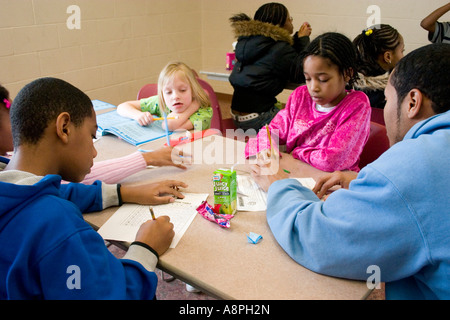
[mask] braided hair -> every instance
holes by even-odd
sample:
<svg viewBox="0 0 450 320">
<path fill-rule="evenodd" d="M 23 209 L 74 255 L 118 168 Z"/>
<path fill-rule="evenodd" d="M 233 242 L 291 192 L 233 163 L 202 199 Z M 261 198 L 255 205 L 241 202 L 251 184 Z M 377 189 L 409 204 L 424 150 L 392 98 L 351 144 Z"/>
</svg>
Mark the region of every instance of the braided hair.
<svg viewBox="0 0 450 320">
<path fill-rule="evenodd" d="M 356 51 L 350 39 L 340 33 L 328 32 L 319 36 L 312 41 L 303 54 L 303 61 L 309 56 L 313 55 L 328 59 L 338 67 L 340 73 L 344 76 L 350 76 L 349 85 L 351 88 L 358 78 L 356 60 Z"/>
<path fill-rule="evenodd" d="M 4 100 L 9 100 L 9 94 L 8 90 L 1 85 L 0 86 L 0 102 L 1 104 L 5 104 Z"/>
<path fill-rule="evenodd" d="M 389 25 L 381 24 L 363 30 L 353 41 L 354 44 L 357 50 L 357 63 L 359 68 L 359 72 L 366 76 L 377 76 L 385 73 L 386 71 L 381 67 L 377 61 L 378 57 L 389 50 L 395 50 L 402 40 L 399 32 Z"/>
<path fill-rule="evenodd" d="M 277 26 L 283 26 L 286 22 L 288 18 L 288 10 L 283 4 L 279 3 L 271 2 L 273 3 L 268 3 L 261 6 L 256 12 L 254 16 L 254 20 L 261 21 L 261 22 L 270 23 Z"/>
</svg>

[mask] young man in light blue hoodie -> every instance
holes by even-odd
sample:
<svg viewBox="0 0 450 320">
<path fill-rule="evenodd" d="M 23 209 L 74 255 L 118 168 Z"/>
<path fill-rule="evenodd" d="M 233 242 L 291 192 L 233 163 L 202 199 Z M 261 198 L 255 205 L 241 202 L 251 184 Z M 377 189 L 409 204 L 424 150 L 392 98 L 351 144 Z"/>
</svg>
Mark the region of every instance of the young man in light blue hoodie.
<svg viewBox="0 0 450 320">
<path fill-rule="evenodd" d="M 254 167 L 254 177 L 262 187 L 268 189 L 267 220 L 274 235 L 281 246 L 295 261 L 316 272 L 331 276 L 368 281 L 376 269 L 382 282 L 386 282 L 386 299 L 450 299 L 450 199 L 448 192 L 450 177 L 450 93 L 447 86 L 450 82 L 450 44 L 434 44 L 417 49 L 403 58 L 393 71 L 385 92 L 387 103 L 384 113 L 391 148 L 378 159 L 363 169 L 350 184 L 348 188 L 335 191 L 324 201 L 320 201 L 316 194 L 293 179 L 286 179 L 281 172 L 271 176 L 258 175 L 258 167 Z M 337 176 L 331 174 L 325 184 L 329 186 L 335 183 L 345 185 L 344 179 L 332 180 Z"/>
</svg>

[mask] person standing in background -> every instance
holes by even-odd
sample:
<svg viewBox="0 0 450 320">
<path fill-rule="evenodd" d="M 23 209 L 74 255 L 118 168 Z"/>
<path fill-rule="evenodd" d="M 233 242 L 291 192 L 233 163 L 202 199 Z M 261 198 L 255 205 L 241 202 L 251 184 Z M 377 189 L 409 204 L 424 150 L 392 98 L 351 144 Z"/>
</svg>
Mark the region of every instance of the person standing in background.
<svg viewBox="0 0 450 320">
<path fill-rule="evenodd" d="M 237 61 L 229 79 L 234 91 L 231 106 L 231 113 L 236 126 L 245 130 L 250 129 L 258 130 L 264 125 L 271 121 L 281 107 L 281 103 L 277 101 L 276 96 L 281 93 L 289 81 L 300 83 L 304 82 L 303 73 L 295 69 L 301 52 L 306 48 L 310 41 L 311 27 L 307 22 L 303 23 L 298 32 L 291 36 L 294 30 L 293 19 L 285 6 L 279 3 L 267 3 L 260 7 L 256 12 L 253 20 L 245 14 L 234 15 L 230 20 L 234 33 L 238 40 L 236 47 L 236 57 Z"/>
<path fill-rule="evenodd" d="M 429 32 L 428 37 L 429 41 L 433 43 L 450 43 L 450 22 L 438 22 L 437 20 L 450 10 L 450 2 L 445 5 L 437 9 L 421 21 L 421 27 Z"/>
</svg>

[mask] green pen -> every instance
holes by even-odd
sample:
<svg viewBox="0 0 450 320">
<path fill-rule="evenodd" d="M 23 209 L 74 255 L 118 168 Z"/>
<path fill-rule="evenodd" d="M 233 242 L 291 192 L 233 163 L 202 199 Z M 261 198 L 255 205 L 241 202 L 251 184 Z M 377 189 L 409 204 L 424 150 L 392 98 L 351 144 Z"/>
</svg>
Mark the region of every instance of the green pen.
<svg viewBox="0 0 450 320">
<path fill-rule="evenodd" d="M 283 169 L 284 172 L 288 174 L 292 173 L 291 172 L 285 169 Z"/>
</svg>

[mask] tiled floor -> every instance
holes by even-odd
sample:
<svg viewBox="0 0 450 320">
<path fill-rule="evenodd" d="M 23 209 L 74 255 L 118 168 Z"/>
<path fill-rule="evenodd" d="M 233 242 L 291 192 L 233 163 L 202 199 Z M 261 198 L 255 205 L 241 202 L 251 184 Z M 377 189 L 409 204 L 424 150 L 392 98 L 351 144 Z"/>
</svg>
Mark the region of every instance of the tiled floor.
<svg viewBox="0 0 450 320">
<path fill-rule="evenodd" d="M 185 283 L 177 279 L 169 282 L 162 279 L 162 274 L 161 270 L 157 270 L 156 273 L 158 277 L 158 287 L 156 295 L 158 300 L 215 300 L 214 298 L 203 293 L 192 293 L 187 291 Z M 381 289 L 375 289 L 372 293 L 368 298 L 368 300 L 385 300 L 384 288 L 383 284 Z M 109 249 L 117 258 L 121 258 L 125 255 L 125 251 L 113 245 L 109 245 Z M 164 277 L 165 279 L 171 277 L 165 273 Z"/>
</svg>

